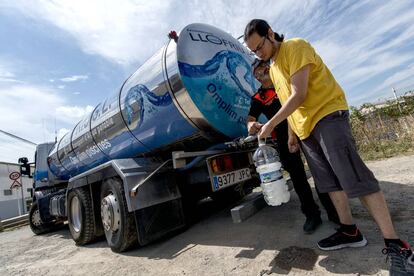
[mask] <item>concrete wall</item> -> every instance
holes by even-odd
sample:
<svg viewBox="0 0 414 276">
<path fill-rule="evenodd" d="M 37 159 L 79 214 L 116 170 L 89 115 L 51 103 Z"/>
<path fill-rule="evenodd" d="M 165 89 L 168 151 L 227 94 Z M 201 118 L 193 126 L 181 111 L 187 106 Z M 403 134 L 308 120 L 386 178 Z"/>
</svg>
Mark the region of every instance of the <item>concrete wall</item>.
<svg viewBox="0 0 414 276">
<path fill-rule="evenodd" d="M 22 176 L 18 181 L 23 184 L 23 207 L 22 204 L 22 188 L 9 189 L 13 182 L 9 177 L 10 173 L 15 172 L 20 172 L 20 166 L 17 164 L 0 162 L 0 220 L 2 220 L 13 217 L 21 215 L 27 213 L 27 200 L 31 200 L 31 195 L 30 191 L 33 185 L 33 179 L 26 176 Z M 11 190 L 11 195 L 6 194 Z"/>
<path fill-rule="evenodd" d="M 22 208 L 22 204 L 21 199 L 14 199 L 12 200 L 4 201 L 0 201 L 0 220 L 3 220 L 14 217 L 19 216 L 22 214 L 28 213 L 26 207 L 27 209 L 28 205 L 26 202 L 26 198 L 24 204 L 25 208 L 23 213 L 21 210 Z"/>
</svg>

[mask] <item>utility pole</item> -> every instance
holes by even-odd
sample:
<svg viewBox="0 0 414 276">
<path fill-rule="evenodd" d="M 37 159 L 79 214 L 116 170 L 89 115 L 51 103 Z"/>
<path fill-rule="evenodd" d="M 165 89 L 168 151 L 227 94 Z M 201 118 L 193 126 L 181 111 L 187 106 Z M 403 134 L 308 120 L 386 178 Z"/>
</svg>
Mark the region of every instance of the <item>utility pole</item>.
<svg viewBox="0 0 414 276">
<path fill-rule="evenodd" d="M 401 115 L 402 115 L 402 109 L 399 102 L 396 92 L 394 87 L 392 87 L 392 91 L 394 95 L 397 105 Z"/>
<path fill-rule="evenodd" d="M 26 212 L 25 206 L 24 191 L 23 178 L 21 174 L 20 175 L 20 179 L 21 187 L 20 185 L 21 193 L 21 198 L 22 210 L 21 215 L 25 214 Z"/>
</svg>

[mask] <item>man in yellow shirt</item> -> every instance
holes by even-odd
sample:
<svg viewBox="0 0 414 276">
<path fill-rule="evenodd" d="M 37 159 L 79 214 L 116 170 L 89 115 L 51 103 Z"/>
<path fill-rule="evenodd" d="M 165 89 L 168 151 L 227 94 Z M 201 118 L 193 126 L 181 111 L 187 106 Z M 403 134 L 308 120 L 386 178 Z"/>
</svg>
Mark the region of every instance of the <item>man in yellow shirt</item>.
<svg viewBox="0 0 414 276">
<path fill-rule="evenodd" d="M 410 275 L 411 267 L 412 257 L 412 251 L 407 243 L 399 239 L 394 228 L 388 208 L 377 180 L 361 159 L 357 151 L 350 127 L 348 118 L 349 114 L 344 92 L 320 57 L 309 43 L 302 39 L 291 39 L 285 41 L 283 36 L 274 32 L 265 20 L 255 19 L 248 23 L 245 29 L 244 39 L 250 49 L 262 60 L 271 60 L 270 76 L 283 107 L 265 124 L 261 126 L 259 137 L 263 138 L 268 136 L 275 127 L 287 118 L 292 131 L 289 134 L 288 145 L 293 151 L 297 146 L 299 137 L 300 143 L 319 191 L 329 193 L 340 218 L 341 225 L 336 233 L 318 242 L 318 247 L 322 250 L 334 250 L 347 247 L 361 247 L 366 245 L 367 241 L 353 221 L 349 204 L 348 198 L 358 197 L 366 207 L 378 225 L 383 235 L 386 247 L 385 251 L 392 259 L 390 272 L 405 275 Z"/>
</svg>

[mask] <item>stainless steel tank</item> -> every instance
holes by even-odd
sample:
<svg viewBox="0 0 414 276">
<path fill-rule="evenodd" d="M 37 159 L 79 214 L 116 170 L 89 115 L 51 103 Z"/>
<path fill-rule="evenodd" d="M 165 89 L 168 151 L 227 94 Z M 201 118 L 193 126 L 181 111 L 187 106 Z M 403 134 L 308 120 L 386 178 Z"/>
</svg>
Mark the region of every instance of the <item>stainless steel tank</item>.
<svg viewBox="0 0 414 276">
<path fill-rule="evenodd" d="M 51 171 L 63 181 L 112 159 L 146 156 L 168 152 L 184 147 L 188 150 L 204 148 L 225 139 L 231 139 L 246 134 L 246 117 L 249 109 L 250 99 L 257 87 L 250 68 L 252 60 L 248 50 L 229 34 L 217 28 L 204 24 L 191 24 L 181 30 L 178 41 L 171 40 L 125 81 L 120 90 L 99 104 L 53 147 L 49 155 L 48 162 Z"/>
</svg>

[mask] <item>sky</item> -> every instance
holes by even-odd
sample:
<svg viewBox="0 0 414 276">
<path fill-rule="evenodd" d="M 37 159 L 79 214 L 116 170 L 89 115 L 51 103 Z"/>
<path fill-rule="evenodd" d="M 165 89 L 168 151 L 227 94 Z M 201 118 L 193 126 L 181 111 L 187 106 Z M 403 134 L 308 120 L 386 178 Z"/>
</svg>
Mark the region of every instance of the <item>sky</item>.
<svg viewBox="0 0 414 276">
<path fill-rule="evenodd" d="M 380 101 L 392 97 L 392 86 L 401 94 L 414 87 L 414 6 L 411 0 L 370 1 L 322 0 L 318 1 L 292 0 L 235 1 L 191 0 L 113 1 L 109 0 L 67 1 L 38 1 L 0 0 L 0 129 L 22 137 L 35 143 L 53 141 L 56 134 L 59 138 L 72 127 L 97 104 L 119 89 L 125 79 L 167 42 L 167 35 L 170 30 L 180 31 L 186 25 L 197 22 L 211 24 L 228 32 L 235 37 L 240 36 L 249 20 L 259 18 L 267 20 L 275 31 L 285 34 L 286 38 L 301 37 L 309 41 L 323 59 L 345 91 L 350 105 L 358 106 L 366 102 Z M 30 153 L 35 148 L 0 135 L 0 161 L 13 162 L 20 153 L 17 149 L 29 147 L 26 152 Z"/>
</svg>

